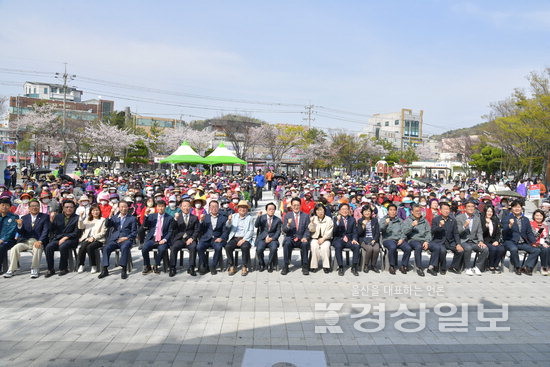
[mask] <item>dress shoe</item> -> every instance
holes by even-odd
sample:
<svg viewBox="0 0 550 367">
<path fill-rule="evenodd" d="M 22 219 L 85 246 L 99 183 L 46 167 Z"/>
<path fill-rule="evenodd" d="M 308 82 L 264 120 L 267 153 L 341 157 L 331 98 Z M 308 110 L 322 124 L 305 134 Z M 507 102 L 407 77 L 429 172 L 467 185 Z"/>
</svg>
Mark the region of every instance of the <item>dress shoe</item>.
<svg viewBox="0 0 550 367">
<path fill-rule="evenodd" d="M 521 275 L 522 273 L 521 268 L 517 267 L 515 269 L 515 274 L 517 275 Z"/>
<path fill-rule="evenodd" d="M 103 267 L 101 272 L 98 276 L 99 279 L 103 278 L 109 275 L 109 273 L 107 267 Z"/>
<path fill-rule="evenodd" d="M 307 267 L 303 267 L 302 270 L 302 274 L 305 275 L 309 275 L 309 268 Z"/>
<path fill-rule="evenodd" d="M 399 271 L 403 274 L 407 274 L 408 270 L 407 267 L 403 266 L 402 265 L 399 269 Z"/>
<path fill-rule="evenodd" d="M 395 275 L 396 273 L 396 271 L 394 267 L 392 266 L 389 267 L 389 272 L 391 275 Z"/>
<path fill-rule="evenodd" d="M 525 275 L 532 276 L 533 274 L 533 272 L 532 268 L 530 268 L 526 267 L 524 273 Z"/>
<path fill-rule="evenodd" d="M 268 273 L 272 273 L 273 271 L 273 267 L 272 265 L 268 265 L 267 268 Z"/>
<path fill-rule="evenodd" d="M 236 267 L 232 266 L 230 266 L 228 271 L 228 275 L 231 276 L 235 274 L 236 274 L 237 270 Z"/>
<path fill-rule="evenodd" d="M 380 273 L 380 270 L 375 266 L 376 267 L 373 267 L 370 269 L 376 273 Z"/>
<path fill-rule="evenodd" d="M 281 271 L 281 275 L 287 275 L 289 271 L 289 270 L 288 266 L 284 266 L 282 270 Z"/>
<path fill-rule="evenodd" d="M 259 272 L 261 272 L 265 271 L 265 265 L 260 265 L 258 269 Z"/>
<path fill-rule="evenodd" d="M 370 270 L 368 266 L 364 266 L 363 269 L 363 271 L 364 273 L 368 273 L 369 271 Z"/>
<path fill-rule="evenodd" d="M 151 266 L 145 266 L 142 272 L 143 275 L 146 275 L 152 272 L 152 270 Z"/>
<path fill-rule="evenodd" d="M 325 274 L 329 274 L 331 271 L 331 269 L 329 268 L 323 268 L 323 270 Z"/>
<path fill-rule="evenodd" d="M 342 266 L 338 268 L 338 275 L 340 276 L 344 276 L 344 270 L 343 266 Z"/>
<path fill-rule="evenodd" d="M 461 271 L 453 267 L 451 267 L 447 270 L 450 272 L 456 274 L 461 274 Z"/>
<path fill-rule="evenodd" d="M 187 272 L 188 272 L 188 274 L 192 276 L 196 276 L 197 275 L 195 270 L 193 266 L 192 268 L 189 268 Z"/>
<path fill-rule="evenodd" d="M 211 275 L 216 275 L 217 273 L 217 269 L 214 267 L 212 267 L 210 271 Z"/>
<path fill-rule="evenodd" d="M 441 275 L 445 275 L 447 271 L 446 269 L 440 269 L 440 273 Z"/>
<path fill-rule="evenodd" d="M 153 268 L 153 270 L 154 274 L 158 275 L 160 274 L 160 270 L 158 266 L 155 265 Z"/>
<path fill-rule="evenodd" d="M 63 276 L 69 273 L 70 272 L 66 269 L 63 269 L 62 271 L 61 269 L 58 275 L 59 276 Z"/>
<path fill-rule="evenodd" d="M 418 268 L 417 270 L 417 274 L 422 277 L 426 276 L 425 275 L 424 271 L 422 270 L 424 269 Z"/>
<path fill-rule="evenodd" d="M 122 266 L 121 275 L 121 279 L 126 279 L 128 278 L 127 269 L 125 266 L 123 268 Z"/>
<path fill-rule="evenodd" d="M 207 268 L 203 267 L 199 267 L 199 273 L 200 275 L 204 275 L 207 274 L 208 271 Z"/>
<path fill-rule="evenodd" d="M 50 270 L 45 274 L 45 278 L 48 278 L 54 275 L 55 275 L 55 270 Z"/>
<path fill-rule="evenodd" d="M 169 277 L 174 277 L 176 274 L 176 269 L 175 267 L 171 267 L 169 271 Z"/>
<path fill-rule="evenodd" d="M 249 272 L 247 267 L 245 266 L 242 267 L 241 275 L 243 276 L 247 276 Z"/>
<path fill-rule="evenodd" d="M 355 276 L 359 276 L 359 274 L 357 270 L 357 266 L 352 266 L 351 273 Z"/>
<path fill-rule="evenodd" d="M 429 267 L 427 270 L 428 273 L 433 276 L 437 276 L 438 274 L 436 270 L 432 267 Z"/>
<path fill-rule="evenodd" d="M 310 271 L 311 272 L 315 273 L 319 271 L 319 268 L 311 268 Z"/>
</svg>

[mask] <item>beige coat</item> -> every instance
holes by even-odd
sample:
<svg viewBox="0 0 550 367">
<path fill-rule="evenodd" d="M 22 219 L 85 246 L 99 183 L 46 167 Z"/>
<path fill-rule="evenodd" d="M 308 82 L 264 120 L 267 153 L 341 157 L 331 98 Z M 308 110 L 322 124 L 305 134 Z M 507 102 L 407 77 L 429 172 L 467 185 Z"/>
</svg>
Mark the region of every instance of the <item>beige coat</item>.
<svg viewBox="0 0 550 367">
<path fill-rule="evenodd" d="M 311 234 L 311 239 L 318 239 L 321 235 L 324 240 L 328 240 L 332 239 L 333 229 L 334 224 L 332 218 L 325 216 L 321 222 L 318 217 L 315 215 L 311 217 L 309 226 L 309 230 Z"/>
<path fill-rule="evenodd" d="M 96 241 L 104 241 L 107 229 L 106 226 L 106 222 L 105 218 L 101 218 L 90 221 L 86 217 L 85 221 L 79 220 L 78 227 L 83 230 L 81 237 L 80 236 L 80 241 L 83 241 L 92 236 Z"/>
</svg>

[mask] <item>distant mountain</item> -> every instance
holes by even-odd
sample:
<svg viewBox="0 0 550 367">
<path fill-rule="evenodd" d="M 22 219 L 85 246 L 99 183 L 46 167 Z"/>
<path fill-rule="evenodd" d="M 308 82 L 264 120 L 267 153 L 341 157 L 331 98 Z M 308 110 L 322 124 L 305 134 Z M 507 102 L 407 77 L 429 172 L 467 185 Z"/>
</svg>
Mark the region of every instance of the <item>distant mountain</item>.
<svg viewBox="0 0 550 367">
<path fill-rule="evenodd" d="M 467 128 L 463 128 L 451 130 L 441 134 L 431 136 L 432 140 L 433 139 L 439 140 L 445 138 L 454 138 L 466 135 L 480 135 L 484 128 L 490 123 L 486 122 L 482 123 Z"/>
</svg>

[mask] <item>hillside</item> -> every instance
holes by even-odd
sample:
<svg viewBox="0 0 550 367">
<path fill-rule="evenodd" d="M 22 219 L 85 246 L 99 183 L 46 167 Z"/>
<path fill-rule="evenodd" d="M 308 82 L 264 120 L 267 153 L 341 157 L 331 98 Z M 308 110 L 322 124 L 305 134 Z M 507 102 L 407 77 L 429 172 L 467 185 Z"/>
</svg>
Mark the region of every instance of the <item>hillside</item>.
<svg viewBox="0 0 550 367">
<path fill-rule="evenodd" d="M 454 138 L 465 135 L 480 135 L 484 128 L 490 123 L 486 122 L 482 123 L 466 128 L 461 128 L 447 131 L 444 133 L 437 135 L 433 135 L 432 138 L 439 140 L 443 138 Z"/>
</svg>

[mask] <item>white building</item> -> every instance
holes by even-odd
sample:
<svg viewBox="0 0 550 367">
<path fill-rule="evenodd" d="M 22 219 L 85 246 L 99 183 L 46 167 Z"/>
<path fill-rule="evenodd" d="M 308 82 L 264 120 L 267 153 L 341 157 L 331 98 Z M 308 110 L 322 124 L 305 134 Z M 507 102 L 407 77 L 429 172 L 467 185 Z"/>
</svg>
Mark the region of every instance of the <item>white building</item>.
<svg viewBox="0 0 550 367">
<path fill-rule="evenodd" d="M 423 110 L 415 112 L 410 109 L 403 108 L 398 112 L 373 114 L 368 120 L 369 125 L 367 133 L 380 139 L 384 139 L 390 142 L 400 149 L 405 149 L 410 146 L 415 147 L 422 142 Z"/>
<path fill-rule="evenodd" d="M 63 100 L 64 96 L 63 85 L 59 84 L 44 83 L 32 82 L 26 82 L 24 85 L 24 92 L 26 97 L 41 99 L 52 100 Z M 73 102 L 81 102 L 81 98 L 83 92 L 75 88 L 67 87 L 66 94 L 66 100 Z"/>
</svg>

